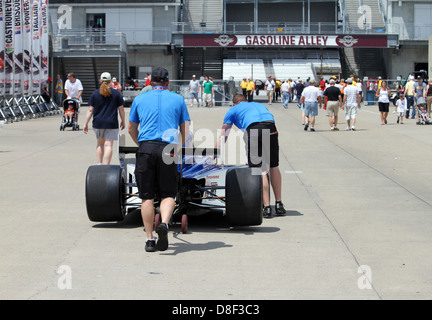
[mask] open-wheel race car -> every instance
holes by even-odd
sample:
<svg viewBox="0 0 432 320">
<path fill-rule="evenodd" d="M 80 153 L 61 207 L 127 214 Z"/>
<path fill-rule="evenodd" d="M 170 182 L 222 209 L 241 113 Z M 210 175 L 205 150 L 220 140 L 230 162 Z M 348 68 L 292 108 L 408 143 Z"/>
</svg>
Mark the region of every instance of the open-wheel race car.
<svg viewBox="0 0 432 320">
<path fill-rule="evenodd" d="M 222 212 L 229 227 L 261 225 L 262 221 L 262 174 L 254 174 L 250 167 L 219 164 L 217 159 L 221 150 L 213 148 L 182 148 L 178 168 L 178 192 L 175 200 L 176 204 L 170 224 L 180 224 L 182 233 L 187 233 L 188 227 L 188 215 L 199 215 L 211 212 Z M 129 154 L 135 154 L 138 148 L 134 146 L 124 146 L 124 136 L 120 136 L 119 143 L 119 151 L 120 165 L 97 165 L 89 167 L 86 176 L 86 206 L 89 219 L 94 222 L 122 221 L 128 213 L 140 208 L 141 204 L 134 175 L 135 167 L 135 157 L 125 157 Z M 161 217 L 159 213 L 159 201 L 155 198 L 155 230 L 161 222 Z"/>
</svg>

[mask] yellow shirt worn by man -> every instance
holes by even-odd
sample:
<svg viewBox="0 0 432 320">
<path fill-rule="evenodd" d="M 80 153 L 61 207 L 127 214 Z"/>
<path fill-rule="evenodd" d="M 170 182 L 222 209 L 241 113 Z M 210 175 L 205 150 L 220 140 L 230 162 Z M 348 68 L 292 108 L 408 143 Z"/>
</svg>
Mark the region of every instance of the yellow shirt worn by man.
<svg viewBox="0 0 432 320">
<path fill-rule="evenodd" d="M 241 83 L 240 85 L 242 89 L 247 89 L 248 83 L 245 78 Z"/>
<path fill-rule="evenodd" d="M 247 91 L 253 91 L 255 89 L 255 85 L 253 81 L 249 81 L 247 85 Z"/>
<path fill-rule="evenodd" d="M 414 95 L 414 86 L 415 82 L 413 80 L 409 80 L 411 81 L 408 81 L 405 87 L 405 95 L 412 96 Z"/>
</svg>

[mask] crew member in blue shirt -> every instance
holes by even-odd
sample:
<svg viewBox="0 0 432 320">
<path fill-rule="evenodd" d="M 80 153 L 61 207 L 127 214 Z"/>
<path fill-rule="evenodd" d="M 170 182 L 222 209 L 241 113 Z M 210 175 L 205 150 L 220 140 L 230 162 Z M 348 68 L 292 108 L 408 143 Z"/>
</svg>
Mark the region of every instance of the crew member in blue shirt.
<svg viewBox="0 0 432 320">
<path fill-rule="evenodd" d="M 230 130 L 233 124 L 245 132 L 244 139 L 246 146 L 249 167 L 258 167 L 262 169 L 263 183 L 263 201 L 264 205 L 263 214 L 263 218 L 271 218 L 272 214 L 270 204 L 269 190 L 270 186 L 267 177 L 267 171 L 270 175 L 270 181 L 274 194 L 276 200 L 275 209 L 277 215 L 285 215 L 286 211 L 283 206 L 281 199 L 281 190 L 282 180 L 279 168 L 279 156 L 278 133 L 275 124 L 274 118 L 265 105 L 257 102 L 247 102 L 243 95 L 236 95 L 233 100 L 233 107 L 229 109 L 225 116 L 220 136 L 216 144 L 217 149 L 220 147 L 222 136 L 226 142 Z M 265 138 L 269 138 L 269 143 L 266 142 Z"/>
<path fill-rule="evenodd" d="M 152 90 L 136 97 L 131 107 L 129 119 L 129 133 L 134 142 L 139 146 L 136 156 L 136 163 L 135 176 L 140 197 L 142 201 L 141 212 L 147 239 L 145 248 L 146 252 L 165 251 L 168 247 L 168 225 L 174 210 L 177 191 L 177 180 L 178 176 L 177 165 L 171 155 L 173 149 L 184 143 L 188 134 L 188 127 L 190 119 L 185 102 L 182 96 L 166 90 L 169 84 L 168 71 L 163 68 L 155 68 L 151 75 Z M 153 236 L 154 208 L 155 188 L 161 200 L 160 207 L 162 221 L 156 231 L 158 235 L 157 243 Z M 183 142 L 179 142 L 178 128 L 180 128 L 181 138 Z"/>
</svg>

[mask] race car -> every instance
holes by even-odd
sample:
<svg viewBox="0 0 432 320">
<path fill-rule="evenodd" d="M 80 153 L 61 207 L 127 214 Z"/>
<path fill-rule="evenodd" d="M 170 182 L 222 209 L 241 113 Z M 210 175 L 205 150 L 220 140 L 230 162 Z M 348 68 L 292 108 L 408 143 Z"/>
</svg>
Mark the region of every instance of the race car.
<svg viewBox="0 0 432 320">
<path fill-rule="evenodd" d="M 262 212 L 262 175 L 252 171 L 250 167 L 219 164 L 220 149 L 210 148 L 197 148 L 191 147 L 181 149 L 178 167 L 178 192 L 175 200 L 176 206 L 170 224 L 180 224 L 182 233 L 187 233 L 188 227 L 188 215 L 199 215 L 214 212 L 222 213 L 225 218 L 229 227 L 261 225 L 263 219 Z M 122 134 L 119 139 L 119 155 L 120 165 L 97 165 L 89 167 L 86 176 L 86 184 L 85 189 L 87 213 L 90 221 L 97 222 L 122 221 L 128 213 L 140 208 L 141 204 L 134 175 L 135 165 L 135 157 L 125 157 L 129 154 L 135 154 L 138 148 L 123 145 L 125 139 Z M 161 217 L 159 213 L 159 201 L 155 198 L 155 219 L 154 226 L 155 230 L 161 222 Z"/>
</svg>

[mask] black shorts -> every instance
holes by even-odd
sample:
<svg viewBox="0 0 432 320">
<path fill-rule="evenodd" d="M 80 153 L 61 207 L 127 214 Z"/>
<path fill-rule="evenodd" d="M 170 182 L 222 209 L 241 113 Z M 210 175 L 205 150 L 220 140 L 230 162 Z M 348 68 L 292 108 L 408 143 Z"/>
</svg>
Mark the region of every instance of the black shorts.
<svg viewBox="0 0 432 320">
<path fill-rule="evenodd" d="M 263 171 L 268 171 L 268 167 L 273 168 L 279 166 L 279 154 L 278 133 L 275 124 L 271 122 L 252 123 L 246 130 L 244 137 L 246 148 L 249 167 L 262 167 Z"/>
<path fill-rule="evenodd" d="M 174 145 L 170 145 L 166 143 L 154 141 L 145 141 L 140 143 L 136 156 L 135 178 L 136 180 L 139 193 L 139 198 L 143 199 L 168 198 L 168 197 L 175 198 L 177 194 L 178 184 L 178 168 L 176 162 L 173 157 Z"/>
<path fill-rule="evenodd" d="M 389 103 L 386 103 L 378 102 L 379 110 L 381 112 L 389 112 Z"/>
</svg>

